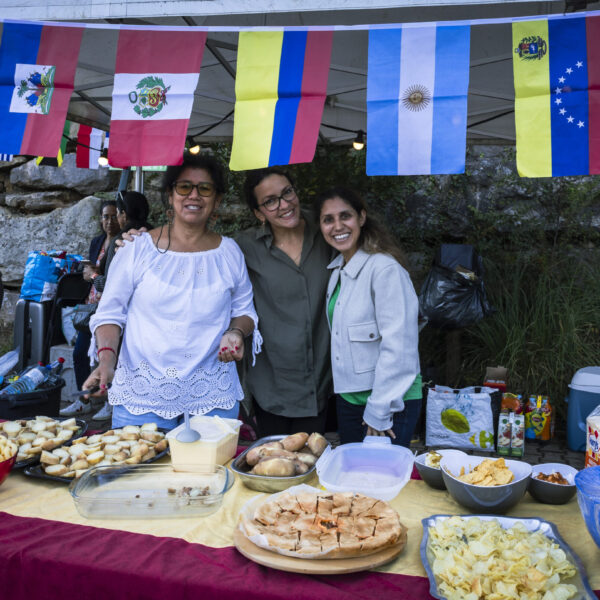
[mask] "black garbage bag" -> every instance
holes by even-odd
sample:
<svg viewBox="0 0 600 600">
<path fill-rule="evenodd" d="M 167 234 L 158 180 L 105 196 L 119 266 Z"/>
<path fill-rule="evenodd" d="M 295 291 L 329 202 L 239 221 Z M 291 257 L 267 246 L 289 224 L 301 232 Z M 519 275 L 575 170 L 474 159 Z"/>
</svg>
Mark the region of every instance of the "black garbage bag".
<svg viewBox="0 0 600 600">
<path fill-rule="evenodd" d="M 481 258 L 471 245 L 457 244 L 443 244 L 437 251 L 432 267 L 421 289 L 419 301 L 421 315 L 433 326 L 444 330 L 464 328 L 477 322 L 494 311 L 487 298 L 483 280 L 484 270 Z"/>
</svg>

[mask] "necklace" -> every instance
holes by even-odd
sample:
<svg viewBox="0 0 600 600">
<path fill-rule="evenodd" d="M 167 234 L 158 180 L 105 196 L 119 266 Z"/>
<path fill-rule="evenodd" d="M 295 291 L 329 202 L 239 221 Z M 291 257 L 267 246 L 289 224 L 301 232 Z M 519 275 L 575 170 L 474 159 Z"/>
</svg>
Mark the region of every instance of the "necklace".
<svg viewBox="0 0 600 600">
<path fill-rule="evenodd" d="M 288 256 L 296 265 L 299 265 L 302 252 L 302 244 L 298 252 L 289 251 L 285 248 L 283 243 L 279 242 L 280 243 L 275 243 L 275 246 Z"/>
</svg>

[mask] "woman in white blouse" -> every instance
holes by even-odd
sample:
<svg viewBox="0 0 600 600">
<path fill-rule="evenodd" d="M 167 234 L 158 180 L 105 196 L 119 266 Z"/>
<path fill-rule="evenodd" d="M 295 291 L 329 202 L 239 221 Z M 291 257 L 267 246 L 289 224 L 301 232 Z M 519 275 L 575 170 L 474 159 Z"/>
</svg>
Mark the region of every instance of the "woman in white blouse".
<svg viewBox="0 0 600 600">
<path fill-rule="evenodd" d="M 166 195 L 168 224 L 143 234 L 135 244 L 126 244 L 115 256 L 101 301 L 90 323 L 93 339 L 89 356 L 100 363 L 84 384 L 86 390 L 99 385 L 101 394 L 112 383 L 108 393 L 109 401 L 113 408 L 113 428 L 152 421 L 165 428 L 172 428 L 180 422 L 185 408 L 193 415 L 216 415 L 235 418 L 243 395 L 234 361 L 243 359 L 244 338 L 252 334 L 257 324 L 251 287 L 242 253 L 235 242 L 208 229 L 207 225 L 211 216 L 218 207 L 225 191 L 225 178 L 222 167 L 211 156 L 185 156 L 182 165 L 167 168 L 162 189 Z M 255 331 L 254 352 L 260 350 L 260 335 Z"/>
</svg>

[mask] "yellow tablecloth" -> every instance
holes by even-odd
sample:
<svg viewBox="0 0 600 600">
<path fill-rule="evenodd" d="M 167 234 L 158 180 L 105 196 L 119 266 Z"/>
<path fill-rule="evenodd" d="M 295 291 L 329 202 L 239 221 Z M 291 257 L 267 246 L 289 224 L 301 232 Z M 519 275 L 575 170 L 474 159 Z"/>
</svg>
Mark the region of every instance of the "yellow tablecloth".
<svg viewBox="0 0 600 600">
<path fill-rule="evenodd" d="M 87 519 L 79 515 L 66 485 L 27 477 L 22 472 L 14 471 L 0 488 L 0 510 L 20 517 L 35 517 L 65 522 L 153 535 L 178 538 L 216 548 L 233 546 L 233 532 L 241 508 L 245 502 L 258 494 L 247 488 L 238 480 L 226 495 L 223 505 L 215 514 L 202 518 L 138 519 Z M 403 553 L 395 560 L 376 570 L 384 572 L 425 577 L 426 573 L 421 563 L 419 548 L 423 532 L 421 519 L 436 514 L 469 514 L 469 512 L 454 501 L 446 491 L 439 491 L 431 488 L 422 481 L 412 479 L 390 503 L 396 509 L 408 531 L 408 543 Z M 586 570 L 591 587 L 596 590 L 600 590 L 600 550 L 593 541 L 586 528 L 575 497 L 565 505 L 556 506 L 540 504 L 526 494 L 519 504 L 506 515 L 516 517 L 538 517 L 554 523 L 562 536 L 580 558 Z M 317 477 L 308 484 L 319 486 Z"/>
</svg>

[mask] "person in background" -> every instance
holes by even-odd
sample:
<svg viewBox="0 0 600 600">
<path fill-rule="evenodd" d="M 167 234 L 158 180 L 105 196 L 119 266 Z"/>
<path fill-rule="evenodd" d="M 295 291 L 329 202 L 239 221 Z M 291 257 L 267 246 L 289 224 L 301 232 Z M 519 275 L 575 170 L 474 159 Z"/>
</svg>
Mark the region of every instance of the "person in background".
<svg viewBox="0 0 600 600">
<path fill-rule="evenodd" d="M 260 319 L 263 342 L 262 353 L 256 357 L 256 365 L 245 369 L 245 385 L 252 398 L 259 436 L 296 433 L 300 431 L 324 433 L 329 399 L 331 392 L 331 373 L 329 351 L 329 335 L 325 313 L 325 297 L 328 278 L 327 265 L 333 256 L 331 250 L 325 243 L 310 211 L 303 210 L 291 177 L 281 169 L 270 168 L 249 172 L 243 188 L 248 206 L 260 222 L 260 226 L 238 233 L 235 238 L 243 252 L 254 292 L 255 306 Z"/>
<path fill-rule="evenodd" d="M 102 201 L 100 209 L 100 218 L 102 233 L 92 239 L 88 255 L 89 263 L 83 267 L 83 276 L 86 281 L 92 282 L 98 277 L 103 275 L 103 259 L 112 241 L 120 230 L 117 218 L 117 209 L 115 201 Z M 90 362 L 88 356 L 88 351 L 91 340 L 90 330 L 83 332 L 79 330 L 73 351 L 73 368 L 78 389 L 82 389 L 83 384 L 90 374 Z M 60 411 L 60 415 L 66 417 L 78 416 L 91 413 L 93 409 L 91 402 L 87 399 L 78 398 L 67 407 Z M 86 305 L 98 302 L 101 294 L 93 285 L 86 301 Z M 94 415 L 93 420 L 106 420 L 110 418 L 110 414 L 106 415 L 105 405 Z"/>
<path fill-rule="evenodd" d="M 339 187 L 320 195 L 315 202 L 321 231 L 326 242 L 340 254 L 327 266 L 331 272 L 327 294 L 327 317 L 331 333 L 331 354 L 340 443 L 361 442 L 366 435 L 389 436 L 394 444 L 408 447 L 420 413 L 422 395 L 418 348 L 418 299 L 408 273 L 401 264 L 403 256 L 390 235 L 368 212 L 364 201 L 354 191 Z"/>
<path fill-rule="evenodd" d="M 207 225 L 221 201 L 227 186 L 222 166 L 209 155 L 185 155 L 181 165 L 169 167 L 164 175 L 163 186 L 167 224 L 143 234 L 137 240 L 122 247 L 113 260 L 100 304 L 89 324 L 94 336 L 89 354 L 100 362 L 85 383 L 86 390 L 99 385 L 101 394 L 112 383 L 107 395 L 113 408 L 112 424 L 114 428 L 151 422 L 170 430 L 181 422 L 185 409 L 191 414 L 237 418 L 243 394 L 234 362 L 244 357 L 244 339 L 254 334 L 254 353 L 260 352 L 260 334 L 254 330 L 258 321 L 252 299 L 252 289 L 241 250 L 235 242 L 210 230 Z M 121 334 L 123 338 L 121 351 L 117 356 Z"/>
<path fill-rule="evenodd" d="M 123 233 L 131 229 L 143 229 L 147 231 L 153 228 L 148 222 L 148 218 L 150 210 L 148 202 L 144 194 L 136 191 L 120 192 L 117 195 L 116 205 L 117 211 L 117 218 L 120 228 L 120 232 L 114 237 L 109 245 L 104 258 L 101 264 L 104 274 L 99 276 L 94 279 L 93 284 L 97 291 L 102 292 L 104 288 L 110 265 L 115 255 L 117 242 L 122 239 Z"/>
</svg>

